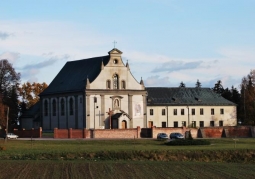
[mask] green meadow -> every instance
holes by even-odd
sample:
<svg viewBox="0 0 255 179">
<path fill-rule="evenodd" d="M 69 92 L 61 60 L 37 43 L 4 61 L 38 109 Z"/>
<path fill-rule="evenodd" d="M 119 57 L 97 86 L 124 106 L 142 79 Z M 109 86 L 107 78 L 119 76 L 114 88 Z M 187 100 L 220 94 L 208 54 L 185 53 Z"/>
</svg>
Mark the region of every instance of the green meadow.
<svg viewBox="0 0 255 179">
<path fill-rule="evenodd" d="M 251 138 L 230 138 L 228 139 L 209 139 L 212 145 L 198 146 L 171 146 L 165 145 L 165 141 L 161 141 L 153 139 L 97 140 L 86 139 L 74 140 L 8 140 L 5 144 L 4 140 L 0 140 L 0 178 L 159 178 L 251 178 L 255 178 L 255 172 L 253 169 L 255 166 L 255 139 Z"/>
</svg>

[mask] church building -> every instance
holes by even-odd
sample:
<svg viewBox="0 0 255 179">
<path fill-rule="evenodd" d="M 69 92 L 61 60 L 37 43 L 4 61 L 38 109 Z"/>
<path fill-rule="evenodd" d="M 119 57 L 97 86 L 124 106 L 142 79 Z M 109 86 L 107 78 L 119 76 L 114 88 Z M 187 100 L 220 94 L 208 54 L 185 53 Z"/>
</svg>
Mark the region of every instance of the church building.
<svg viewBox="0 0 255 179">
<path fill-rule="evenodd" d="M 139 82 L 134 78 L 130 71 L 128 63 L 124 64 L 121 57 L 122 52 L 115 48 L 108 52 L 108 56 L 103 56 L 87 59 L 67 62 L 65 65 L 46 90 L 40 94 L 41 104 L 41 112 L 42 126 L 44 130 L 51 130 L 55 128 L 75 128 L 80 129 L 84 128 L 107 129 L 117 129 L 134 128 L 138 126 L 146 126 L 146 104 L 147 94 L 142 80 Z"/>
<path fill-rule="evenodd" d="M 21 123 L 23 128 L 36 128 L 41 126 L 45 130 L 52 130 L 55 128 L 64 129 L 68 128 L 79 129 L 124 129 L 140 127 L 145 128 L 154 126 L 159 127 L 179 127 L 183 126 L 192 127 L 223 126 L 236 126 L 236 105 L 220 96 L 208 88 L 185 88 L 145 87 L 142 79 L 138 82 L 131 73 L 128 62 L 124 64 L 121 57 L 122 53 L 119 49 L 114 48 L 105 56 L 67 62 L 50 84 L 40 95 L 40 102 L 37 104 L 39 117 L 35 121 L 34 116 L 21 118 Z"/>
</svg>

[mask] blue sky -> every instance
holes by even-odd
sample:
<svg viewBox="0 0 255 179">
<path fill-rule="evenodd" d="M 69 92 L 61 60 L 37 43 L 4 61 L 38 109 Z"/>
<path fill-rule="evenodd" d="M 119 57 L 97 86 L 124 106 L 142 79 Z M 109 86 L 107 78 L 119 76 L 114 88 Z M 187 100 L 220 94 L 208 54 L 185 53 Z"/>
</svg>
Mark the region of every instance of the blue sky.
<svg viewBox="0 0 255 179">
<path fill-rule="evenodd" d="M 22 82 L 43 82 L 50 83 L 67 61 L 107 55 L 113 47 L 113 41 L 117 41 L 116 47 L 123 52 L 123 62 L 128 61 L 133 75 L 139 82 L 142 77 L 146 86 L 155 86 L 178 87 L 182 80 L 188 87 L 194 87 L 197 80 L 201 82 L 203 87 L 213 87 L 218 80 L 222 80 L 224 88 L 233 86 L 238 88 L 242 78 L 255 68 L 255 0 L 249 0 L 139 0 L 129 0 L 125 1 L 109 0 L 36 0 L 10 0 L 1 2 L 0 11 L 0 59 L 8 59 L 13 65 L 17 71 L 21 73 Z"/>
</svg>

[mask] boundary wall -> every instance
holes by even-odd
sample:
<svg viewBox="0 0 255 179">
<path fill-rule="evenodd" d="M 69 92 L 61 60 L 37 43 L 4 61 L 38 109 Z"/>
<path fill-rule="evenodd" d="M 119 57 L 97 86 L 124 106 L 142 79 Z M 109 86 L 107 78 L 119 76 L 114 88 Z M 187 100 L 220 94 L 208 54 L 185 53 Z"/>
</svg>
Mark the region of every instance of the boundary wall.
<svg viewBox="0 0 255 179">
<path fill-rule="evenodd" d="M 193 128 L 187 128 L 183 126 L 184 127 L 175 128 L 171 127 L 165 128 L 159 128 L 154 126 L 150 129 L 152 130 L 151 133 L 152 133 L 151 138 L 157 138 L 157 134 L 160 133 L 165 133 L 168 135 L 170 135 L 170 133 L 177 132 L 183 134 L 185 137 L 185 132 L 188 131 L 189 131 L 193 139 L 194 138 L 225 138 L 223 137 L 229 138 L 233 138 L 237 137 L 242 138 L 255 137 L 255 126 L 233 126 L 217 127 L 213 127 Z"/>
<path fill-rule="evenodd" d="M 142 129 L 138 126 L 137 128 L 129 129 L 71 129 L 73 128 L 67 129 L 62 129 L 54 128 L 54 138 L 131 138 L 140 138 L 141 130 Z"/>
<path fill-rule="evenodd" d="M 137 128 L 127 129 L 71 129 L 73 128 L 67 129 L 62 129 L 54 128 L 54 138 L 74 138 L 78 139 L 91 138 L 130 138 L 128 139 L 137 138 L 157 138 L 157 133 L 165 133 L 168 135 L 173 132 L 178 132 L 184 135 L 186 131 L 190 131 L 192 138 L 233 138 L 237 137 L 240 138 L 244 138 L 255 137 L 255 126 L 236 126 L 214 127 L 190 128 L 182 127 L 176 128 L 170 127 L 166 128 L 162 128 L 153 126 L 152 128 L 142 128 L 142 129 L 138 126 Z M 40 127 L 39 129 L 23 130 L 14 129 L 13 133 L 19 136 L 19 138 L 42 138 L 42 128 Z M 5 134 L 5 130 L 3 128 L 0 132 L 0 137 Z"/>
<path fill-rule="evenodd" d="M 41 138 L 42 136 L 42 129 L 41 127 L 37 129 L 35 129 L 33 128 L 29 130 L 21 129 L 23 130 L 13 129 L 13 131 L 10 131 L 8 132 L 13 133 L 19 136 L 19 138 Z M 6 133 L 5 129 L 3 130 L 1 130 L 0 133 L 0 137 L 1 137 Z"/>
</svg>

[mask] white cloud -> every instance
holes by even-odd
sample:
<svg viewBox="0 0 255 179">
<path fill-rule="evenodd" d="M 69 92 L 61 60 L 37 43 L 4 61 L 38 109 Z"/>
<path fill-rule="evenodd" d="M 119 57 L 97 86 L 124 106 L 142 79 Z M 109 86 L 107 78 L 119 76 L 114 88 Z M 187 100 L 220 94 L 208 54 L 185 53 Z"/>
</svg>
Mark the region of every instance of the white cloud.
<svg viewBox="0 0 255 179">
<path fill-rule="evenodd" d="M 169 80 L 169 78 L 167 77 L 162 77 L 162 78 L 159 76 L 151 76 L 149 77 L 145 80 L 144 81 L 145 86 L 148 87 L 161 87 L 159 86 L 164 87 L 162 86 L 167 87 L 171 87 Z"/>
<path fill-rule="evenodd" d="M 20 54 L 15 52 L 5 52 L 1 54 L 0 55 L 0 61 L 2 59 L 6 59 L 10 62 L 8 63 L 14 64 L 17 60 L 18 59 L 20 58 Z"/>
</svg>

